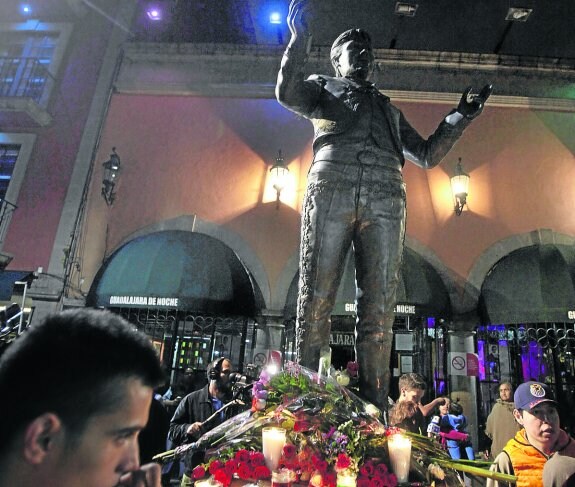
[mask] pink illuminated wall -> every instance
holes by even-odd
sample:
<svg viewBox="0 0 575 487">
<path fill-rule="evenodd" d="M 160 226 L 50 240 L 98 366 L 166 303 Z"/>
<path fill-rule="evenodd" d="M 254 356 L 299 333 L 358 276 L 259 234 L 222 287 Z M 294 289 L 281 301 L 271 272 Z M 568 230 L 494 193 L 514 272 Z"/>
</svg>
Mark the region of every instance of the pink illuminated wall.
<svg viewBox="0 0 575 487">
<path fill-rule="evenodd" d="M 103 162 L 114 145 L 122 159 L 122 171 L 116 204 L 109 209 L 99 195 L 101 175 L 97 168 L 89 201 L 86 231 L 87 246 L 85 269 L 88 286 L 103 259 L 134 232 L 153 224 L 183 215 L 196 215 L 203 220 L 222 225 L 239 234 L 252 248 L 264 263 L 271 282 L 275 282 L 288 259 L 296 252 L 299 240 L 299 207 L 283 206 L 277 211 L 274 203 L 261 203 L 266 175 L 280 147 L 291 171 L 298 174 L 298 200 L 302 197 L 311 154 L 312 125 L 278 106 L 275 100 L 253 100 L 222 98 L 133 96 L 115 95 L 112 100 L 97 159 Z M 554 130 L 553 125 L 574 124 L 573 115 L 540 113 L 522 109 L 488 107 L 482 116 L 469 127 L 456 147 L 440 167 L 426 172 L 407 162 L 404 173 L 408 189 L 408 235 L 430 249 L 457 275 L 465 280 L 476 259 L 490 246 L 504 238 L 542 228 L 575 236 L 575 195 L 572 189 L 575 173 L 573 150 Z M 405 103 L 400 106 L 410 122 L 424 135 L 428 135 L 451 107 L 446 105 Z M 453 213 L 449 181 L 459 156 L 471 178 L 469 207 L 460 218 Z"/>
</svg>

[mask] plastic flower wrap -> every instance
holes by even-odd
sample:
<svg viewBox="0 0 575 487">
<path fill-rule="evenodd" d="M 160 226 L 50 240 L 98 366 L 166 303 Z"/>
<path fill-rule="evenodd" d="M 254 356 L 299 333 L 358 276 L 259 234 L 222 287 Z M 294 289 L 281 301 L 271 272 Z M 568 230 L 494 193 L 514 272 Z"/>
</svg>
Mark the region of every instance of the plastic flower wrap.
<svg viewBox="0 0 575 487">
<path fill-rule="evenodd" d="M 287 431 L 287 442 L 283 448 L 278 469 L 290 471 L 292 481 L 317 487 L 336 487 L 337 473 L 348 472 L 357 475 L 357 487 L 374 487 L 395 486 L 398 482 L 390 469 L 387 448 L 387 437 L 396 432 L 397 428 L 388 428 L 378 419 L 377 408 L 361 399 L 333 379 L 322 376 L 296 364 L 289 363 L 284 371 L 272 376 L 264 371 L 252 388 L 252 409 L 234 417 L 202 436 L 198 442 L 198 448 L 206 451 L 206 463 L 197 467 L 193 473 L 195 480 L 210 475 L 227 487 L 233 478 L 256 480 L 269 478 L 271 473 L 263 461 L 262 448 L 262 428 L 266 426 L 280 426 Z M 471 473 L 492 476 L 487 470 L 478 468 L 474 463 L 453 461 L 437 442 L 426 437 L 401 431 L 412 439 L 412 458 L 409 477 L 421 482 L 442 480 L 448 485 L 461 485 L 461 478 L 455 468 Z"/>
</svg>

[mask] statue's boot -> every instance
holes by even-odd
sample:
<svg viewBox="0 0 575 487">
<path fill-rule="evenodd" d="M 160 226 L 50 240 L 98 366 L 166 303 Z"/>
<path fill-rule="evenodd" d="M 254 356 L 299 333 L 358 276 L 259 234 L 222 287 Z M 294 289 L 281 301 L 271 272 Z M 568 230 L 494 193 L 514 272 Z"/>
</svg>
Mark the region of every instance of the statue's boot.
<svg viewBox="0 0 575 487">
<path fill-rule="evenodd" d="M 361 396 L 375 405 L 385 413 L 388 407 L 389 384 L 391 375 L 390 370 L 390 361 L 393 336 L 393 331 L 373 333 L 362 336 L 361 342 L 356 342 L 356 359 L 359 365 L 359 388 Z"/>
</svg>

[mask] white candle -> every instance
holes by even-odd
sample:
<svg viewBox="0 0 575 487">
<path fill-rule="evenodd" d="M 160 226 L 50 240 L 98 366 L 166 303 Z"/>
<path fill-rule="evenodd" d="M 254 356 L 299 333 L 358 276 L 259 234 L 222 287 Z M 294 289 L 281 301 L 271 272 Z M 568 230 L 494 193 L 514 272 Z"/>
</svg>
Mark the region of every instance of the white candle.
<svg viewBox="0 0 575 487">
<path fill-rule="evenodd" d="M 339 472 L 337 475 L 337 487 L 356 487 L 356 475 L 352 473 Z"/>
<path fill-rule="evenodd" d="M 211 477 L 207 479 L 196 480 L 194 483 L 194 487 L 223 487 L 223 484 L 218 481 L 217 481 L 212 477 Z"/>
<path fill-rule="evenodd" d="M 393 434 L 388 439 L 388 448 L 391 467 L 397 478 L 398 483 L 407 482 L 408 480 L 410 467 L 411 447 L 411 440 L 408 438 L 400 434 Z"/>
<path fill-rule="evenodd" d="M 277 469 L 283 448 L 286 442 L 286 430 L 278 427 L 266 427 L 262 429 L 262 449 L 266 465 L 271 472 Z"/>
</svg>

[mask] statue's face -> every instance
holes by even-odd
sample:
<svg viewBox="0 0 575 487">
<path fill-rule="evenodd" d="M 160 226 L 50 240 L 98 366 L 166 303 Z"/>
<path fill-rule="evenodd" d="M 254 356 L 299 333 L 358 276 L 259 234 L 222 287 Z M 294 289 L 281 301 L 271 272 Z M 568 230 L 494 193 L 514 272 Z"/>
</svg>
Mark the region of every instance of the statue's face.
<svg viewBox="0 0 575 487">
<path fill-rule="evenodd" d="M 366 80 L 371 76 L 374 68 L 374 55 L 370 44 L 362 41 L 351 40 L 341 45 L 341 53 L 336 63 L 336 68 L 340 76 L 353 79 Z"/>
</svg>

